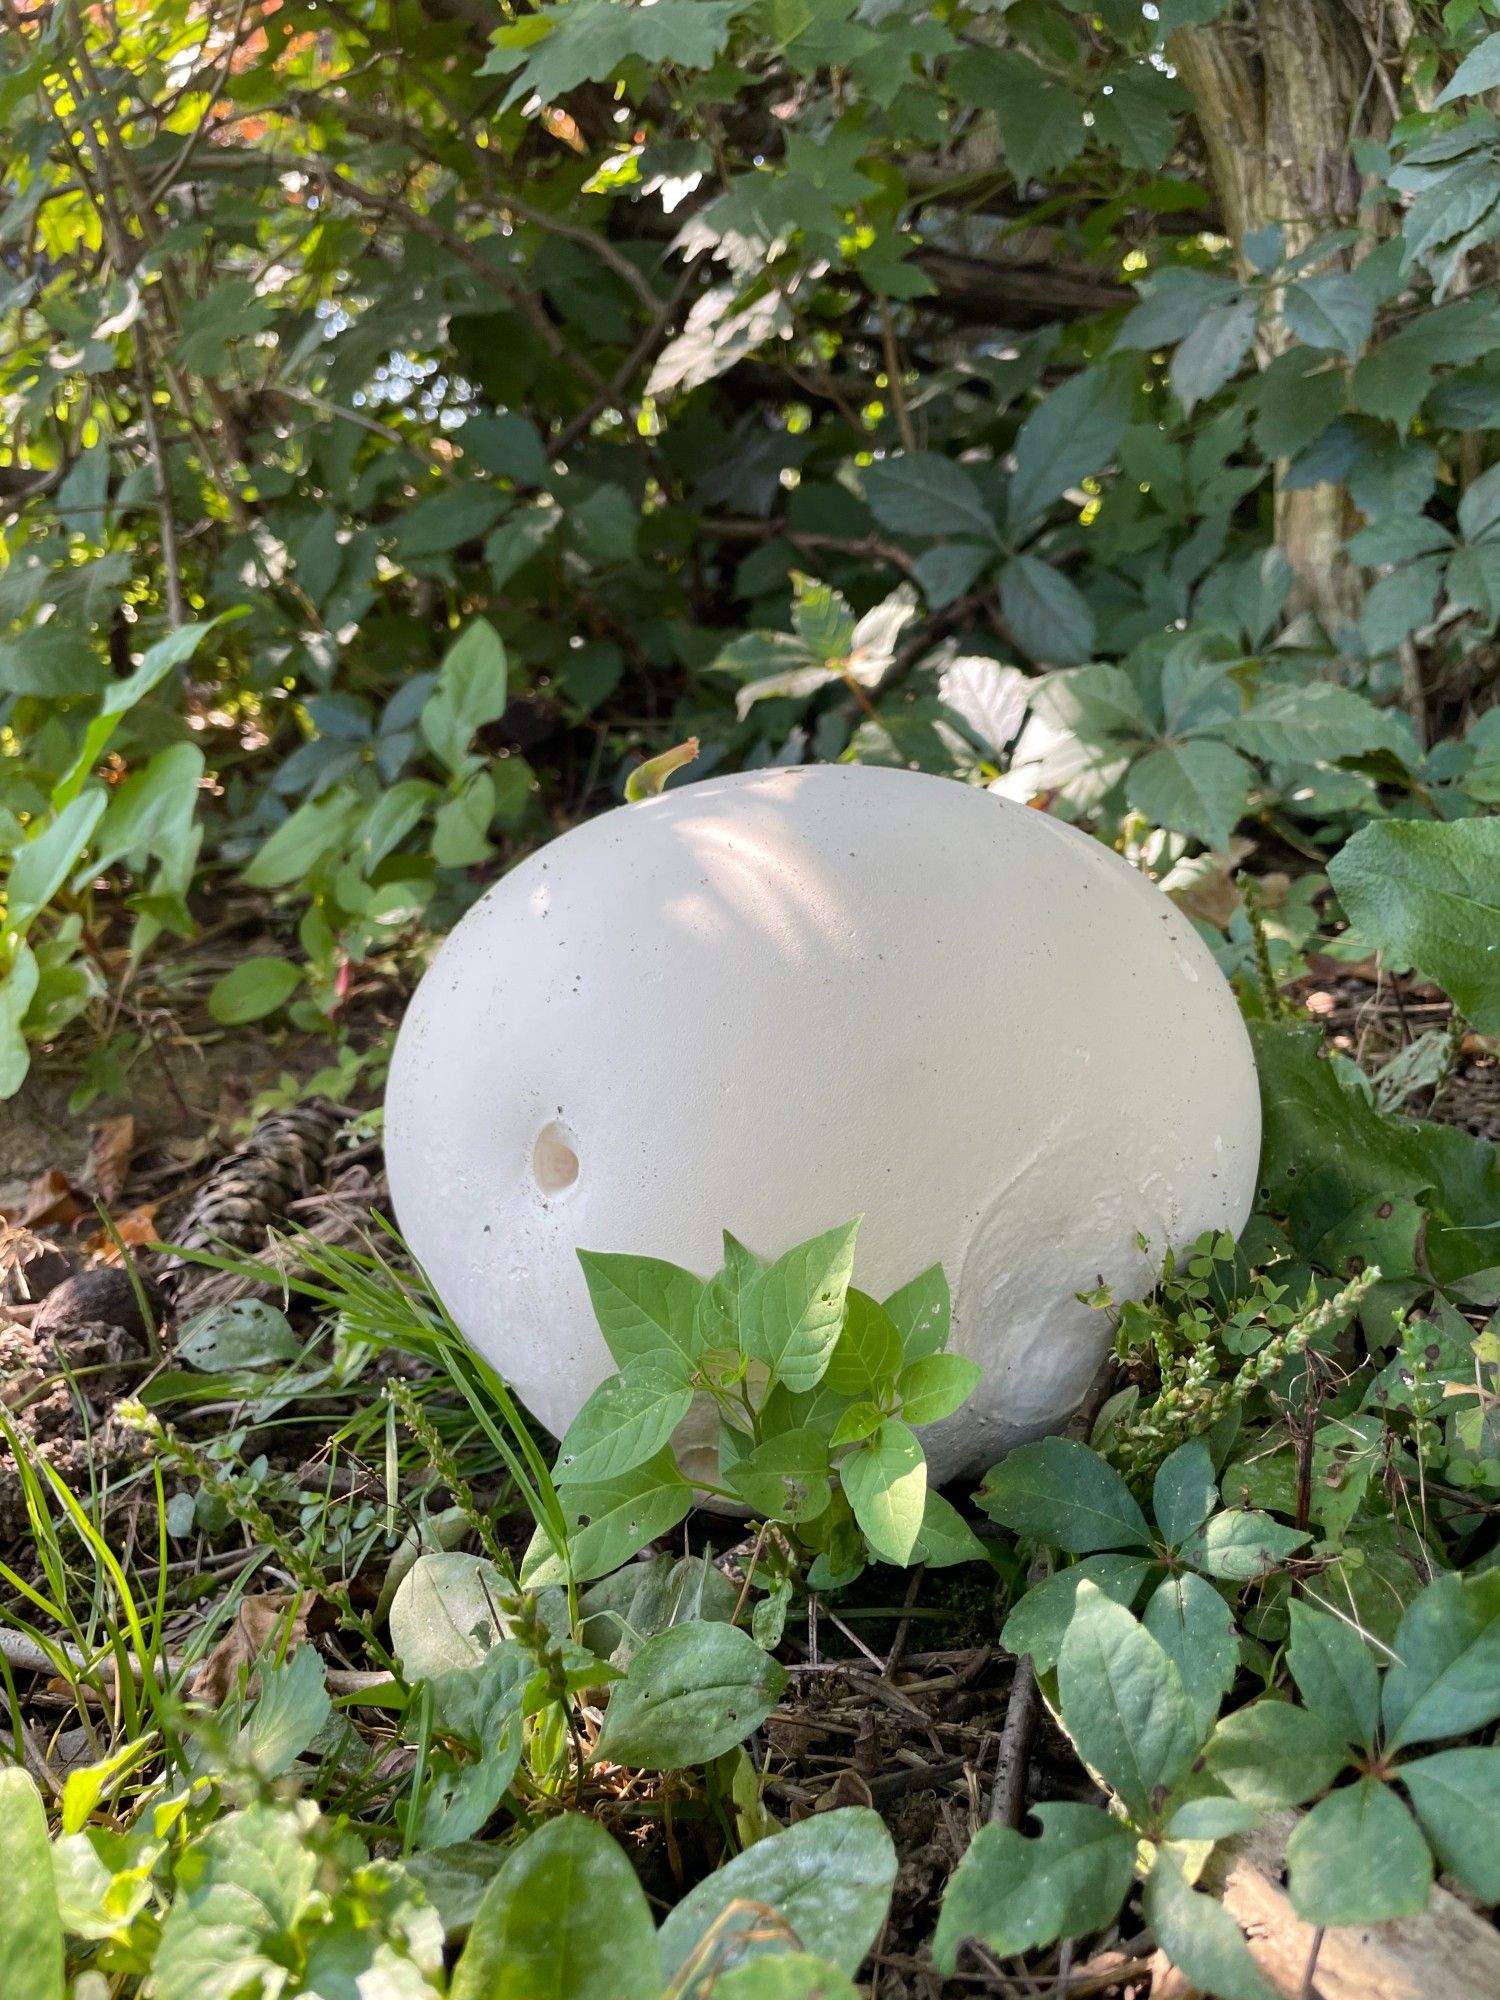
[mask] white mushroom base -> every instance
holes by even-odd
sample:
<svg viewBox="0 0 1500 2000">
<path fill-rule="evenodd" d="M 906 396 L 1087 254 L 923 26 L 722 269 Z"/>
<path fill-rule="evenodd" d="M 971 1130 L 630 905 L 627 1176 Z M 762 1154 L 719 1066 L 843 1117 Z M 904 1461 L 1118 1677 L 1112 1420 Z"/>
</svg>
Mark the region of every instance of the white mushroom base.
<svg viewBox="0 0 1500 2000">
<path fill-rule="evenodd" d="M 954 781 L 868 766 L 812 766 L 709 779 L 585 822 L 515 868 L 453 930 L 409 1008 L 391 1066 L 384 1131 L 396 1217 L 464 1335 L 556 1435 L 613 1365 L 593 1319 L 576 1249 L 647 1253 L 711 1275 L 726 1226 L 764 1258 L 862 1212 L 855 1283 L 880 1297 L 940 1261 L 954 1290 L 954 1349 L 981 1362 L 985 1379 L 967 1407 L 925 1434 L 935 1480 L 980 1472 L 1012 1445 L 1060 1426 L 1080 1401 L 1110 1340 L 1109 1322 L 1075 1296 L 1103 1282 L 1125 1297 L 1147 1290 L 1164 1254 L 1211 1227 L 1239 1229 L 1253 1201 L 1260 1109 L 1250 1046 L 1232 994 L 1188 920 L 1153 885 L 1105 847 L 1056 820 Z"/>
</svg>

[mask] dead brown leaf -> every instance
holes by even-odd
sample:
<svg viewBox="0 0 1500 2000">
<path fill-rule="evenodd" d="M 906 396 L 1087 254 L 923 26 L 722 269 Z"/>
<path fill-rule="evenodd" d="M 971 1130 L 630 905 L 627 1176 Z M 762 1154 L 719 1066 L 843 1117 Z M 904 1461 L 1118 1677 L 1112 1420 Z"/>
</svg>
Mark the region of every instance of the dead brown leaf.
<svg viewBox="0 0 1500 2000">
<path fill-rule="evenodd" d="M 241 1667 L 252 1668 L 274 1644 L 279 1652 L 284 1637 L 288 1653 L 307 1638 L 308 1620 L 318 1601 L 310 1591 L 295 1598 L 290 1592 L 253 1594 L 241 1600 L 233 1624 L 210 1652 L 194 1676 L 191 1691 L 196 1698 L 217 1707 L 235 1688 Z"/>
<path fill-rule="evenodd" d="M 109 1207 L 116 1200 L 125 1182 L 136 1141 L 135 1120 L 131 1114 L 100 1120 L 91 1127 L 89 1148 L 82 1176 L 82 1183 Z"/>
<path fill-rule="evenodd" d="M 46 1171 L 35 1178 L 29 1187 L 25 1205 L 19 1220 L 21 1227 L 32 1228 L 69 1224 L 88 1212 L 91 1205 L 61 1170 L 55 1168 Z"/>
<path fill-rule="evenodd" d="M 155 1242 L 158 1234 L 155 1223 L 158 1204 L 149 1203 L 111 1218 L 117 1237 L 129 1248 L 141 1248 Z M 101 1228 L 84 1243 L 85 1252 L 95 1262 L 115 1265 L 122 1261 L 114 1238 L 107 1229 Z"/>
</svg>

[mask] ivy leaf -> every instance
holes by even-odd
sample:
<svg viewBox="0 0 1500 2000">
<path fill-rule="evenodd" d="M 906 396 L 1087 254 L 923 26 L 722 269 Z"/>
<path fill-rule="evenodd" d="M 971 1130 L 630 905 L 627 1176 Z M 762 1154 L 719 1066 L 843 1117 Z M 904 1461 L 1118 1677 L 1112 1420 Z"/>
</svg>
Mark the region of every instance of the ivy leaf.
<svg viewBox="0 0 1500 2000">
<path fill-rule="evenodd" d="M 1118 1473 L 1101 1456 L 1079 1441 L 1051 1436 L 1016 1449 L 986 1474 L 978 1499 L 987 1514 L 1002 1525 L 1036 1543 L 1059 1547 L 1076 1554 L 1150 1546 L 1151 1536 L 1146 1519 Z"/>
<path fill-rule="evenodd" d="M 1233 1682 L 1239 1664 L 1239 1648 L 1230 1611 L 1222 1597 L 1201 1577 L 1189 1572 L 1167 1576 L 1149 1599 L 1142 1615 L 1142 1624 L 1175 1664 L 1193 1711 L 1200 1737 L 1206 1737 L 1215 1723 L 1223 1697 Z"/>
<path fill-rule="evenodd" d="M 1181 1548 L 1184 1559 L 1209 1575 L 1236 1581 L 1250 1581 L 1269 1573 L 1310 1540 L 1308 1533 L 1284 1526 L 1258 1510 L 1231 1510 L 1216 1515 Z"/>
<path fill-rule="evenodd" d="M 1382 1705 L 1388 1748 L 1469 1733 L 1500 1717 L 1500 1572 L 1491 1570 L 1467 1578 L 1445 1575 L 1422 1591 L 1406 1610 L 1393 1642 L 1396 1659 L 1385 1674 Z"/>
<path fill-rule="evenodd" d="M 1201 1737 L 1179 1671 L 1160 1644 L 1125 1610 L 1088 1582 L 1078 1588 L 1076 1608 L 1061 1649 L 1057 1671 L 1063 1721 L 1081 1757 L 1116 1792 L 1139 1827 L 1151 1826 L 1157 1797 L 1185 1773 L 1197 1751 Z"/>
<path fill-rule="evenodd" d="M 647 1361 L 634 1361 L 620 1374 L 609 1378 L 592 1393 L 569 1426 L 559 1449 L 554 1476 L 559 1485 L 607 1479 L 629 1471 L 661 1450 L 691 1407 L 694 1393 L 678 1372 Z"/>
<path fill-rule="evenodd" d="M 1500 906 L 1500 817 L 1431 824 L 1401 821 L 1376 822 L 1361 829 L 1329 864 L 1329 874 L 1347 915 L 1361 935 L 1399 966 L 1410 965 L 1448 990 L 1460 1010 L 1481 1033 L 1500 1033 Z"/>
<path fill-rule="evenodd" d="M 1444 1868 L 1487 1905 L 1500 1902 L 1500 1747 L 1454 1748 L 1402 1765 L 1398 1773 L 1421 1823 Z"/>
<path fill-rule="evenodd" d="M 779 1698 L 787 1679 L 785 1670 L 738 1627 L 717 1621 L 681 1623 L 653 1636 L 633 1657 L 624 1680 L 613 1687 L 596 1751 L 597 1758 L 641 1768 L 672 1769 L 707 1763 L 739 1743 L 763 1722 Z"/>
<path fill-rule="evenodd" d="M 1150 753 L 1131 767 L 1126 786 L 1128 803 L 1153 825 L 1187 833 L 1218 852 L 1226 851 L 1236 825 L 1246 811 L 1256 775 L 1252 766 L 1225 743 L 1208 740 L 1196 740 Z"/>
<path fill-rule="evenodd" d="M 870 1440 L 856 1447 L 839 1467 L 840 1481 L 862 1532 L 876 1555 L 901 1566 L 909 1563 L 923 1524 L 927 1491 L 927 1468 L 922 1446 L 905 1423 L 888 1418 Z"/>
<path fill-rule="evenodd" d="M 1072 93 L 1019 51 L 968 47 L 949 65 L 948 83 L 963 101 L 994 113 L 1006 159 L 1018 184 L 1068 165 L 1083 149 L 1084 131 L 1081 102 Z"/>
<path fill-rule="evenodd" d="M 1352 1744 L 1366 1748 L 1373 1747 L 1379 1716 L 1379 1679 L 1372 1653 L 1357 1631 L 1341 1619 L 1316 1610 L 1298 1599 L 1290 1605 L 1290 1640 L 1286 1657 L 1293 1679 L 1309 1710 L 1318 1715 Z"/>
<path fill-rule="evenodd" d="M 1158 1947 L 1198 1987 L 1222 2000 L 1278 2000 L 1276 1991 L 1256 1967 L 1242 1932 L 1222 1903 L 1191 1888 L 1170 1849 L 1161 1850 L 1146 1881 L 1143 1898 L 1144 1913 Z"/>
<path fill-rule="evenodd" d="M 451 2000 L 503 2000 L 546 1991 L 573 2000 L 659 2000 L 660 1977 L 654 1921 L 634 1868 L 616 1841 L 594 1819 L 568 1811 L 539 1828 L 513 1849 L 483 1897 L 450 1985 Z"/>
<path fill-rule="evenodd" d="M 1335 1723 L 1311 1711 L 1267 1697 L 1221 1719 L 1208 1742 L 1205 1754 L 1210 1771 L 1236 1796 L 1260 1807 L 1296 1806 L 1323 1793 L 1350 1761 L 1349 1747 Z"/>
<path fill-rule="evenodd" d="M 709 69 L 723 49 L 741 0 L 655 0 L 652 5 L 619 4 L 619 0 L 574 0 L 565 17 L 529 17 L 496 33 L 479 75 L 518 73 L 499 109 L 503 111 L 533 95 L 545 107 L 585 82 L 603 83 L 632 58 L 651 68 Z"/>
<path fill-rule="evenodd" d="M 707 1936 L 712 1935 L 735 1964 L 748 1963 L 785 1950 L 784 1936 L 768 1934 L 759 1912 L 774 1910 L 805 1948 L 852 1975 L 874 1943 L 885 1915 L 898 1864 L 894 1844 L 877 1812 L 854 1806 L 820 1814 L 757 1842 L 697 1884 L 671 1910 L 660 1930 L 661 1976 L 670 1985 Z"/>
<path fill-rule="evenodd" d="M 1288 1893 L 1296 1914 L 1306 1922 L 1319 1925 L 1365 1925 L 1417 1914 L 1426 1906 L 1434 1875 L 1430 1851 L 1409 1811 L 1389 1785 L 1369 1776 L 1331 1793 L 1294 1829 L 1287 1842 Z"/>
</svg>

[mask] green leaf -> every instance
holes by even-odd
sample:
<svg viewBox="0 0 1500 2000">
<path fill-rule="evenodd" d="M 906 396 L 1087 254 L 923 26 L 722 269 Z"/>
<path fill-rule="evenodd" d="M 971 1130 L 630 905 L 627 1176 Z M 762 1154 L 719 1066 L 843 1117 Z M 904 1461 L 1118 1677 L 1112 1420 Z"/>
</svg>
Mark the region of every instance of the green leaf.
<svg viewBox="0 0 1500 2000">
<path fill-rule="evenodd" d="M 1220 1720 L 1204 1752 L 1210 1770 L 1236 1796 L 1261 1807 L 1295 1806 L 1324 1792 L 1350 1761 L 1350 1749 L 1335 1723 L 1312 1712 L 1278 1700 L 1264 1698 Z"/>
<path fill-rule="evenodd" d="M 1287 1842 L 1288 1893 L 1295 1912 L 1306 1922 L 1319 1925 L 1363 1925 L 1418 1914 L 1426 1905 L 1434 1876 L 1430 1851 L 1411 1815 L 1389 1784 L 1368 1776 L 1328 1795 L 1293 1831 Z"/>
<path fill-rule="evenodd" d="M 787 1431 L 769 1438 L 726 1470 L 724 1482 L 763 1518 L 793 1523 L 818 1517 L 829 1504 L 832 1494 L 829 1473 L 828 1442 L 820 1433 L 806 1428 Z"/>
<path fill-rule="evenodd" d="M 1117 153 L 1124 164 L 1155 175 L 1164 167 L 1176 144 L 1178 113 L 1188 106 L 1181 86 L 1143 62 L 1114 73 L 1092 103 L 1094 137 Z"/>
<path fill-rule="evenodd" d="M 190 1366 L 208 1374 L 269 1366 L 296 1358 L 302 1346 L 285 1315 L 267 1301 L 249 1297 L 231 1300 L 194 1315 L 177 1329 L 175 1344 L 177 1357 Z"/>
<path fill-rule="evenodd" d="M 239 1732 L 238 1753 L 262 1779 L 284 1776 L 307 1750 L 332 1713 L 323 1663 L 313 1646 L 304 1644 L 285 1662 L 260 1666 L 260 1691 L 246 1726 Z"/>
<path fill-rule="evenodd" d="M 1218 1502 L 1218 1488 L 1211 1456 L 1202 1439 L 1195 1439 L 1174 1450 L 1160 1466 L 1154 1482 L 1152 1505 L 1157 1526 L 1168 1546 L 1176 1549 L 1207 1520 Z"/>
<path fill-rule="evenodd" d="M 1050 78 L 1040 66 L 1015 50 L 967 47 L 948 67 L 948 85 L 962 101 L 994 113 L 999 136 L 1017 185 L 1067 166 L 1083 150 L 1084 132 L 1081 104 L 1072 92 Z"/>
<path fill-rule="evenodd" d="M 0 694 L 34 695 L 51 701 L 96 694 L 110 683 L 110 667 L 85 636 L 71 631 L 43 627 L 32 629 L 11 640 L 0 642 Z"/>
<path fill-rule="evenodd" d="M 649 1542 L 669 1532 L 692 1509 L 694 1489 L 682 1474 L 670 1450 L 664 1450 L 643 1464 L 605 1480 L 570 1483 L 559 1492 L 567 1527 L 574 1578 L 582 1583 L 617 1568 Z M 528 1551 L 522 1579 L 533 1586 L 563 1581 L 563 1573 L 540 1529 Z"/>
<path fill-rule="evenodd" d="M 52 804 L 60 809 L 76 796 L 126 715 L 174 669 L 192 657 L 204 637 L 226 618 L 241 615 L 235 611 L 203 623 L 183 625 L 148 648 L 132 674 L 106 687 L 97 714 L 87 727 L 80 750 L 71 768 L 52 790 Z"/>
<path fill-rule="evenodd" d="M 985 1559 L 984 1546 L 949 1501 L 929 1487 L 925 1497 L 922 1520 L 911 1555 L 912 1564 L 923 1563 L 932 1568 L 952 1566 L 958 1563 Z"/>
<path fill-rule="evenodd" d="M 594 1819 L 566 1812 L 533 1832 L 513 1851 L 484 1895 L 450 1987 L 451 2000 L 616 2000 L 660 2000 L 660 1968 L 653 1918 L 633 1867 L 617 1843 Z"/>
<path fill-rule="evenodd" d="M 798 1951 L 782 1951 L 773 1956 L 758 1959 L 714 1978 L 714 2000 L 860 2000 L 860 1995 L 838 1966 L 830 1961 Z"/>
<path fill-rule="evenodd" d="M 870 1440 L 855 1447 L 839 1466 L 839 1479 L 861 1530 L 875 1555 L 902 1566 L 910 1562 L 922 1527 L 927 1491 L 927 1467 L 922 1447 L 910 1429 L 901 1421 L 888 1418 Z"/>
<path fill-rule="evenodd" d="M 1500 1903 L 1500 1747 L 1467 1747 L 1447 1750 L 1401 1766 L 1398 1775 L 1443 1867 L 1486 1904 Z"/>
<path fill-rule="evenodd" d="M 1015 1654 L 1030 1654 L 1038 1673 L 1050 1672 L 1055 1665 L 1075 1609 L 1078 1587 L 1086 1581 L 1093 1584 L 1113 1601 L 1126 1607 L 1133 1603 L 1152 1564 L 1147 1556 L 1101 1554 L 1089 1556 L 1032 1586 L 1011 1610 L 1001 1634 L 1003 1644 Z"/>
<path fill-rule="evenodd" d="M 170 743 L 110 793 L 108 807 L 95 833 L 92 867 L 102 873 L 124 858 L 155 853 L 187 887 L 199 840 L 193 825 L 205 769 L 205 754 L 195 742 Z"/>
<path fill-rule="evenodd" d="M 1358 275 L 1335 271 L 1294 282 L 1286 288 L 1281 307 L 1284 320 L 1297 339 L 1311 347 L 1335 350 L 1354 360 L 1371 336 L 1374 320 L 1374 298 Z"/>
<path fill-rule="evenodd" d="M 1491 1570 L 1469 1577 L 1443 1576 L 1423 1590 L 1404 1613 L 1394 1641 L 1395 1662 L 1386 1670 L 1383 1691 L 1383 1713 L 1388 1749 L 1473 1732 L 1500 1717 L 1500 1571 Z"/>
<path fill-rule="evenodd" d="M 210 991 L 208 1005 L 214 1019 L 226 1025 L 240 1025 L 263 1019 L 284 1006 L 301 983 L 303 970 L 295 964 L 278 956 L 260 955 L 246 960 L 218 980 Z"/>
<path fill-rule="evenodd" d="M 442 867 L 474 867 L 486 860 L 494 853 L 488 837 L 488 829 L 495 815 L 496 795 L 493 777 L 488 770 L 475 770 L 465 779 L 457 795 L 444 801 L 435 814 L 431 845 L 434 860 Z"/>
<path fill-rule="evenodd" d="M 1234 1680 L 1239 1661 L 1239 1648 L 1230 1611 L 1223 1598 L 1203 1578 L 1188 1572 L 1167 1576 L 1148 1601 L 1142 1615 L 1142 1624 L 1175 1664 L 1193 1710 L 1200 1739 L 1212 1729 L 1223 1698 Z"/>
<path fill-rule="evenodd" d="M 1151 1534 L 1145 1518 L 1121 1477 L 1104 1459 L 1077 1440 L 1051 1437 L 1018 1448 L 987 1473 L 978 1501 L 991 1518 L 1034 1543 L 1059 1547 L 1076 1554 L 1151 1546 Z"/>
<path fill-rule="evenodd" d="M 6 928 L 22 935 L 32 920 L 48 906 L 81 857 L 108 802 L 108 793 L 98 788 L 76 798 L 30 836 L 13 857 L 6 892 Z"/>
<path fill-rule="evenodd" d="M 1248 712 L 1221 725 L 1221 734 L 1242 752 L 1268 763 L 1303 763 L 1362 755 L 1383 748 L 1400 755 L 1405 741 L 1400 726 L 1361 695 L 1330 682 L 1314 681 L 1302 684 L 1275 686 L 1258 695 Z"/>
<path fill-rule="evenodd" d="M 1064 1936 L 1081 1936 L 1111 1925 L 1132 1882 L 1136 1842 L 1127 1828 L 1094 1806 L 1052 1802 L 1035 1808 L 1044 1830 L 1039 1838 L 1027 1838 L 1007 1827 L 989 1824 L 980 1828 L 946 1886 L 933 1946 L 934 1961 L 945 1978 L 954 1972 L 959 1945 L 974 1938 L 999 1956 L 1008 1958 L 1041 1948 Z"/>
<path fill-rule="evenodd" d="M 842 1395 L 861 1397 L 887 1390 L 902 1365 L 902 1340 L 898 1328 L 881 1306 L 869 1296 L 852 1287 L 848 1291 L 844 1323 L 830 1357 L 823 1381 L 829 1390 Z"/>
<path fill-rule="evenodd" d="M 1020 427 L 1014 446 L 1015 463 L 1007 498 L 1007 520 L 1012 531 L 1023 526 L 1081 479 L 1097 471 L 1112 456 L 1130 416 L 1133 393 L 1132 381 L 1117 364 L 1082 370 L 1045 395 Z"/>
<path fill-rule="evenodd" d="M 303 804 L 272 832 L 243 873 L 243 880 L 251 887 L 274 889 L 305 881 L 327 854 L 343 843 L 363 814 L 363 803 L 354 791 L 338 786 L 322 796 Z"/>
<path fill-rule="evenodd" d="M 38 962 L 30 947 L 23 943 L 17 951 L 9 973 L 0 979 L 0 1101 L 13 1096 L 22 1086 L 30 1065 L 30 1052 L 20 1026 L 35 996 L 40 978 Z"/>
<path fill-rule="evenodd" d="M 1131 767 L 1126 788 L 1128 803 L 1154 826 L 1186 833 L 1219 852 L 1226 851 L 1236 825 L 1247 809 L 1256 774 L 1246 760 L 1222 741 L 1196 740 L 1150 753 Z"/>
<path fill-rule="evenodd" d="M 881 525 L 899 534 L 911 536 L 956 535 L 972 537 L 992 545 L 996 542 L 994 520 L 980 490 L 961 464 L 940 453 L 906 452 L 878 460 L 862 471 L 863 490 L 871 511 Z"/>
<path fill-rule="evenodd" d="M 1436 107 L 1441 107 L 1461 97 L 1479 95 L 1500 85 L 1500 33 L 1491 33 L 1467 55 L 1435 101 Z"/>
<path fill-rule="evenodd" d="M 176 1864 L 176 1895 L 162 1922 L 153 1971 L 160 2000 L 236 2000 L 258 1986 L 284 1984 L 284 1969 L 274 1954 L 278 1946 L 284 1949 L 317 1879 L 320 1857 L 304 1836 L 318 1815 L 309 1802 L 289 1814 L 264 1803 L 224 1816 L 211 1825 Z"/>
<path fill-rule="evenodd" d="M 884 1309 L 900 1333 L 904 1358 L 907 1362 L 924 1355 L 940 1352 L 946 1348 L 951 1328 L 951 1299 L 946 1275 L 940 1265 L 934 1265 L 884 1300 Z"/>
<path fill-rule="evenodd" d="M 938 1422 L 960 1408 L 983 1379 L 983 1367 L 968 1358 L 951 1354 L 939 1354 L 917 1358 L 901 1370 L 896 1382 L 903 1420 L 913 1425 L 922 1426 Z"/>
<path fill-rule="evenodd" d="M 633 1361 L 650 1361 L 685 1380 L 700 1352 L 699 1311 L 705 1288 L 703 1281 L 690 1272 L 663 1260 L 621 1254 L 578 1250 L 595 1315 L 612 1357 L 621 1368 Z"/>
<path fill-rule="evenodd" d="M 1236 373 L 1249 352 L 1257 321 L 1257 304 L 1253 295 L 1245 294 L 1209 307 L 1176 349 L 1168 372 L 1171 385 L 1187 413 L 1217 393 Z"/>
<path fill-rule="evenodd" d="M 15 1981 L 28 2000 L 64 2000 L 64 1945 L 45 1810 L 35 1783 L 23 1769 L 12 1767 L 0 1770 L 0 1866 L 7 1891 L 0 1909 L 0 1958 L 7 1982 Z"/>
<path fill-rule="evenodd" d="M 1233 1581 L 1251 1581 L 1269 1573 L 1310 1540 L 1308 1533 L 1289 1528 L 1257 1510 L 1228 1510 L 1213 1517 L 1207 1525 L 1182 1546 L 1183 1559 L 1209 1575 Z"/>
<path fill-rule="evenodd" d="M 1117 1793 L 1139 1827 L 1151 1825 L 1157 1794 L 1173 1785 L 1193 1762 L 1201 1737 L 1180 1674 L 1162 1646 L 1126 1611 L 1089 1583 L 1079 1585 L 1075 1611 L 1061 1649 L 1057 1669 L 1062 1719 L 1082 1759 Z"/>
<path fill-rule="evenodd" d="M 678 1624 L 648 1640 L 633 1657 L 624 1680 L 613 1688 L 595 1753 L 600 1759 L 635 1767 L 673 1769 L 709 1762 L 744 1739 L 765 1720 L 779 1698 L 787 1679 L 785 1670 L 738 1628 L 718 1621 Z"/>
<path fill-rule="evenodd" d="M 609 1378 L 596 1389 L 573 1420 L 559 1448 L 554 1475 L 558 1485 L 607 1479 L 631 1470 L 660 1451 L 692 1406 L 693 1392 L 679 1374 L 646 1361 L 629 1364 L 623 1373 Z"/>
<path fill-rule="evenodd" d="M 1143 1896 L 1144 1915 L 1157 1945 L 1194 1985 L 1221 2000 L 1278 2000 L 1277 1992 L 1257 1969 L 1242 1932 L 1222 1903 L 1191 1888 L 1170 1849 L 1161 1850 L 1147 1879 Z"/>
<path fill-rule="evenodd" d="M 492 38 L 492 49 L 478 73 L 503 74 L 519 71 L 501 106 L 502 111 L 533 96 L 543 105 L 551 105 L 584 82 L 602 83 L 633 58 L 652 68 L 708 69 L 724 48 L 740 0 L 656 0 L 652 6 L 616 4 L 616 0 L 575 0 L 565 18 L 528 17 L 513 27 L 502 27 Z"/>
<path fill-rule="evenodd" d="M 823 1378 L 842 1326 L 859 1225 L 858 1219 L 789 1250 L 758 1278 L 744 1332 L 746 1351 L 766 1364 L 775 1379 L 795 1393 L 811 1389 Z"/>
<path fill-rule="evenodd" d="M 389 1611 L 392 1648 L 408 1681 L 426 1680 L 461 1669 L 478 1667 L 508 1633 L 499 1602 L 508 1592 L 501 1573 L 487 1559 L 455 1550 L 421 1554 L 399 1583 Z"/>
<path fill-rule="evenodd" d="M 669 1913 L 659 1933 L 663 1980 L 673 1981 L 710 1932 L 731 1963 L 743 1964 L 786 1949 L 785 1935 L 770 1933 L 759 1913 L 775 1910 L 805 1949 L 852 1975 L 874 1943 L 886 1913 L 898 1863 L 894 1844 L 877 1812 L 853 1806 L 819 1814 L 758 1842 L 698 1883 Z"/>
<path fill-rule="evenodd" d="M 1383 820 L 1361 828 L 1329 865 L 1329 874 L 1345 911 L 1361 935 L 1399 966 L 1411 966 L 1444 987 L 1477 1030 L 1500 1034 L 1500 826 L 1500 818 L 1489 817 L 1438 824 Z"/>
<path fill-rule="evenodd" d="M 1023 554 L 1006 562 L 999 579 L 1002 615 L 1015 641 L 1033 660 L 1065 666 L 1087 658 L 1094 646 L 1095 629 L 1093 614 L 1084 598 L 1062 573 L 1033 555 Z"/>
<path fill-rule="evenodd" d="M 421 711 L 420 724 L 423 736 L 439 759 L 452 772 L 459 771 L 476 730 L 502 716 L 507 703 L 508 671 L 506 650 L 499 636 L 485 618 L 475 618 L 448 650 L 439 668 L 437 684 Z"/>
<path fill-rule="evenodd" d="M 1290 1638 L 1286 1660 L 1297 1687 L 1309 1709 L 1354 1746 L 1373 1748 L 1379 1717 L 1379 1677 L 1370 1649 L 1355 1629 L 1341 1619 L 1316 1610 L 1298 1599 L 1290 1604 Z"/>
</svg>

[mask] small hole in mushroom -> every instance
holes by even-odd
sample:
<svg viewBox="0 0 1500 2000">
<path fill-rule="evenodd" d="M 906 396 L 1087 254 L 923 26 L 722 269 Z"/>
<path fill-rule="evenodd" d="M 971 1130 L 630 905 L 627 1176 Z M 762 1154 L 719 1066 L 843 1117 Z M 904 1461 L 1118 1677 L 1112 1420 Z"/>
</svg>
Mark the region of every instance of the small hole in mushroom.
<svg viewBox="0 0 1500 2000">
<path fill-rule="evenodd" d="M 574 1185 L 580 1175 L 580 1162 L 570 1135 L 561 1123 L 554 1121 L 543 1127 L 534 1145 L 532 1163 L 535 1180 L 542 1193 L 549 1196 L 559 1195 Z"/>
</svg>

